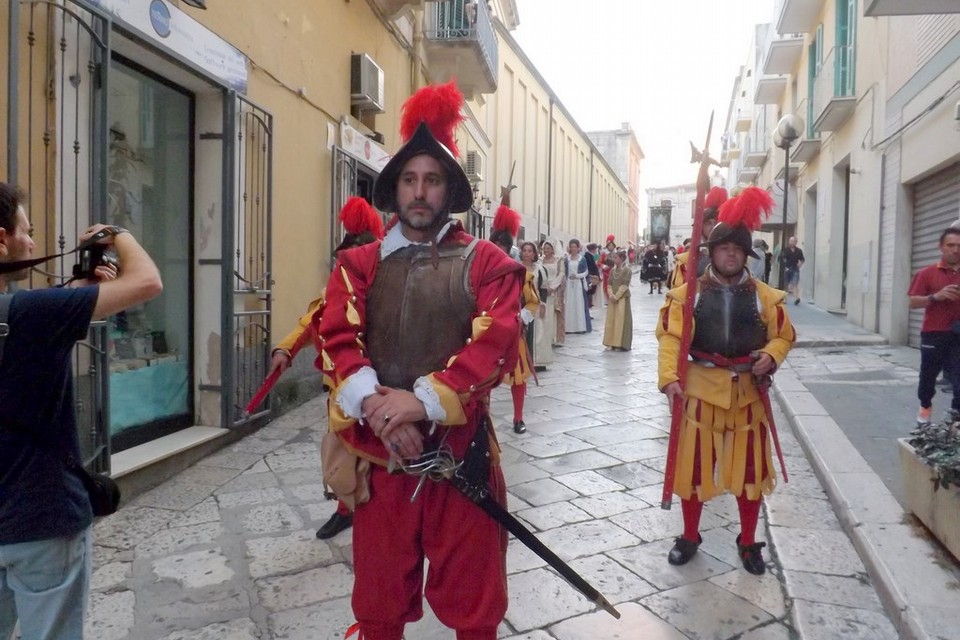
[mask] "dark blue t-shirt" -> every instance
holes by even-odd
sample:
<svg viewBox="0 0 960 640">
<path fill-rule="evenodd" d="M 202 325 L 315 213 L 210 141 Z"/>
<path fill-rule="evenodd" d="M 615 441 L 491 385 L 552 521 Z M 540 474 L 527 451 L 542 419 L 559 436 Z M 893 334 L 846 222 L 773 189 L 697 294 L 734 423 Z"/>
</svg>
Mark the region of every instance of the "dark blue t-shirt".
<svg viewBox="0 0 960 640">
<path fill-rule="evenodd" d="M 11 331 L 5 341 L 3 359 L 0 365 L 0 461 L 0 545 L 73 535 L 93 522 L 89 500 L 80 479 L 66 468 L 63 459 L 68 454 L 79 460 L 80 454 L 75 414 L 72 371 L 72 351 L 76 342 L 86 337 L 99 289 L 93 286 L 73 289 L 48 289 L 17 292 L 12 299 L 8 322 Z"/>
</svg>

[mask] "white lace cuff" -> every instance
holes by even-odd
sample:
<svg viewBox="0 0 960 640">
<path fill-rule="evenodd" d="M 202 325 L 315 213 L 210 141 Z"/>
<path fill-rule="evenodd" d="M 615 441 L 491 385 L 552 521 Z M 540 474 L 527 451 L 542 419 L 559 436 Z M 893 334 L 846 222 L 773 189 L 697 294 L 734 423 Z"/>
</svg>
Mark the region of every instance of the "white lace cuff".
<svg viewBox="0 0 960 640">
<path fill-rule="evenodd" d="M 524 324 L 527 325 L 531 323 L 534 319 L 532 312 L 525 308 L 521 309 L 521 310 L 519 315 Z"/>
<path fill-rule="evenodd" d="M 376 393 L 375 387 L 379 384 L 376 372 L 370 367 L 364 366 L 345 380 L 337 396 L 337 403 L 343 413 L 351 418 L 358 419 L 362 418 L 362 403 L 365 398 Z"/>
<path fill-rule="evenodd" d="M 414 384 L 413 392 L 416 397 L 423 403 L 428 420 L 435 422 L 442 422 L 447 419 L 447 414 L 441 404 L 439 396 L 434 389 L 427 377 L 418 377 Z"/>
</svg>

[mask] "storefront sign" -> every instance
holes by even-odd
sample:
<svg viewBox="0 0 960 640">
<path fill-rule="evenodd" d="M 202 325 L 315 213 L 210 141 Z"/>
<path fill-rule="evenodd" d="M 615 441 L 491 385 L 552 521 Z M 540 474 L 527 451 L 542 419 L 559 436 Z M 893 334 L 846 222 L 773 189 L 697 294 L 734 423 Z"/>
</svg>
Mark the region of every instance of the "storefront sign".
<svg viewBox="0 0 960 640">
<path fill-rule="evenodd" d="M 246 56 L 237 49 L 180 9 L 162 0 L 89 0 L 92 4 L 108 12 L 127 27 L 212 75 L 240 93 L 246 93 L 248 76 Z"/>
<path fill-rule="evenodd" d="M 383 148 L 366 136 L 362 132 L 346 123 L 341 122 L 340 127 L 341 148 L 379 173 L 390 159 L 390 155 Z"/>
</svg>

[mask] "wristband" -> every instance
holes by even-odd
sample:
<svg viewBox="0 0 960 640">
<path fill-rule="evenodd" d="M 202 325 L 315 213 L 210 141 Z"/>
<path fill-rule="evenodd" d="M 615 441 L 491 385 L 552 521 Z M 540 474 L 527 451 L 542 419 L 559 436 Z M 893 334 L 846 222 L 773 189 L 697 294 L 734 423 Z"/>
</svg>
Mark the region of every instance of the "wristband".
<svg viewBox="0 0 960 640">
<path fill-rule="evenodd" d="M 927 296 L 928 302 L 930 304 L 934 304 L 937 300 L 934 294 L 931 294 Z"/>
</svg>

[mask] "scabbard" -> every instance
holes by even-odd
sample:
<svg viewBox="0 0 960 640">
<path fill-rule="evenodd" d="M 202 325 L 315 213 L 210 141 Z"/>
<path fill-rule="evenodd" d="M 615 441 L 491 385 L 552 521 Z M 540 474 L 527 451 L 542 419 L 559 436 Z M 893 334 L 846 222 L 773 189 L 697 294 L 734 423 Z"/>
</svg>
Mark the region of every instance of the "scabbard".
<svg viewBox="0 0 960 640">
<path fill-rule="evenodd" d="M 758 385 L 758 391 L 762 400 L 767 416 L 767 420 L 771 437 L 773 442 L 783 476 L 784 483 L 788 483 L 788 475 L 779 441 L 778 434 L 774 419 L 771 403 L 769 396 L 769 385 Z"/>
<path fill-rule="evenodd" d="M 518 540 L 530 549 L 560 573 L 571 585 L 599 607 L 618 619 L 622 616 L 607 600 L 603 595 L 545 545 L 527 528 L 501 505 L 486 490 L 480 495 L 469 486 L 450 478 L 451 484 L 489 516 L 509 531 Z"/>
</svg>

